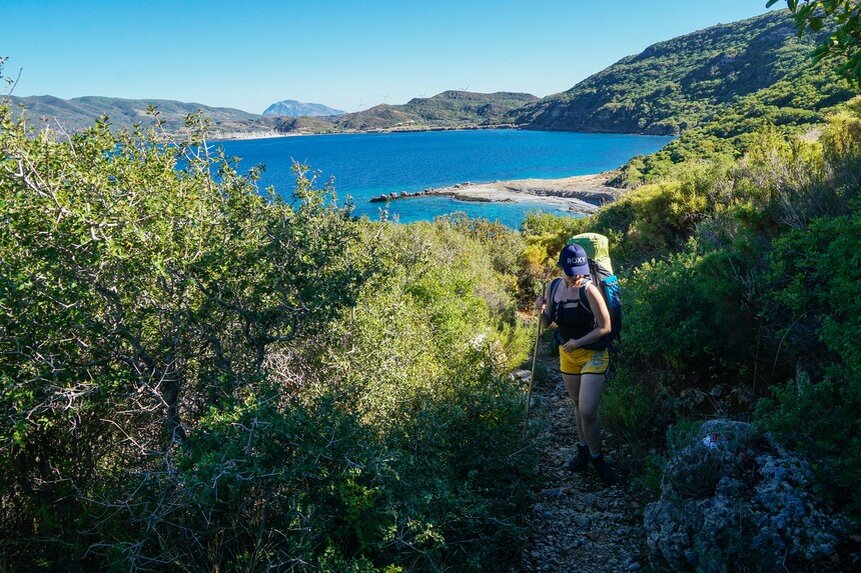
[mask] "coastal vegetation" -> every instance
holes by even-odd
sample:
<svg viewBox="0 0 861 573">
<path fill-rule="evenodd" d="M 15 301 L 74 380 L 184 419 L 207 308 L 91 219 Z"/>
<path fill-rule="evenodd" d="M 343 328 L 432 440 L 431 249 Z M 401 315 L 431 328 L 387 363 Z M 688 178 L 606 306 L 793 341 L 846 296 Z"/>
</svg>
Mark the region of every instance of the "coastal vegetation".
<svg viewBox="0 0 861 573">
<path fill-rule="evenodd" d="M 814 140 L 826 118 L 844 109 L 846 101 L 858 92 L 850 82 L 839 75 L 834 64 L 830 63 L 820 65 L 804 64 L 782 80 L 769 87 L 740 98 L 734 103 L 716 113 L 700 125 L 684 132 L 679 137 L 657 153 L 632 159 L 623 168 L 618 183 L 629 187 L 681 173 L 690 161 L 731 162 L 739 158 L 746 152 L 762 130 L 773 130 L 785 136 L 808 136 Z"/>
<path fill-rule="evenodd" d="M 861 101 L 830 118 L 817 142 L 801 141 L 767 129 L 758 134 L 746 155 L 732 164 L 699 162 L 682 177 L 645 185 L 584 220 L 532 215 L 519 233 L 494 223 L 457 217 L 409 225 L 362 220 L 333 205 L 333 192 L 302 176 L 290 200 L 257 188 L 255 170 L 242 176 L 231 161 L 196 145 L 167 146 L 155 131 L 112 132 L 103 122 L 65 142 L 29 137 L 26 126 L 4 115 L 2 128 L 0 338 L 3 426 L 0 446 L 3 520 L 0 524 L 2 567 L 155 569 L 277 569 L 347 571 L 493 570 L 516 558 L 520 531 L 517 517 L 527 501 L 536 466 L 535 434 L 524 433 L 524 389 L 507 374 L 525 359 L 534 333 L 518 320 L 517 306 L 528 308 L 536 281 L 548 276 L 559 247 L 569 235 L 588 229 L 609 235 L 626 296 L 624 344 L 604 405 L 604 419 L 638 454 L 624 471 L 647 492 L 662 468 L 664 431 L 692 419 L 727 415 L 755 420 L 814 461 L 820 498 L 858 520 L 858 378 L 857 238 L 861 152 Z"/>
<path fill-rule="evenodd" d="M 731 162 L 741 157 L 761 129 L 774 128 L 784 135 L 802 135 L 814 131 L 858 92 L 852 76 L 859 63 L 848 65 L 844 58 L 824 58 L 826 47 L 836 45 L 834 38 L 850 34 L 845 27 L 820 19 L 815 28 L 800 36 L 796 31 L 807 26 L 806 11 L 796 20 L 788 9 L 767 13 L 744 21 L 719 25 L 650 46 L 639 55 L 627 57 L 562 93 L 550 96 L 512 112 L 512 121 L 521 128 L 534 129 L 679 134 L 678 138 L 656 154 L 635 157 L 625 165 L 613 185 L 629 187 L 671 176 L 688 168 L 689 161 Z M 820 61 L 812 61 L 809 54 L 822 45 Z M 850 20 L 854 13 L 849 11 L 844 18 Z"/>
<path fill-rule="evenodd" d="M 502 226 L 453 219 L 411 226 L 354 219 L 348 209 L 334 208 L 332 189 L 317 189 L 300 168 L 296 191 L 288 201 L 257 188 L 257 170 L 241 176 L 232 162 L 196 142 L 172 145 L 154 130 L 113 131 L 103 121 L 65 142 L 34 133 L 0 107 L 0 333 L 0 508 L 0 569 L 238 570 L 389 571 L 480 570 L 509 559 L 516 548 L 517 521 L 535 465 L 529 436 L 523 434 L 521 389 L 507 374 L 528 352 L 528 335 L 515 316 L 516 260 L 522 240 Z"/>
</svg>

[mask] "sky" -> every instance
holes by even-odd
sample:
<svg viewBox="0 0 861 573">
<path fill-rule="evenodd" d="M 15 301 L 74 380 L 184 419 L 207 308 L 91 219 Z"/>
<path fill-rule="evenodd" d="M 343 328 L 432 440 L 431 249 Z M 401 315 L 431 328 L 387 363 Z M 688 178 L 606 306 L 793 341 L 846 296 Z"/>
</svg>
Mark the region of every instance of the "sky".
<svg viewBox="0 0 861 573">
<path fill-rule="evenodd" d="M 285 99 L 319 103 L 347 111 L 359 111 L 381 103 L 402 104 L 414 97 L 429 97 L 450 88 L 479 92 L 527 92 L 541 97 L 563 91 L 625 56 L 638 53 L 653 43 L 719 24 L 764 14 L 766 0 L 526 0 L 456 0 L 350 1 L 302 0 L 223 2 L 216 0 L 128 1 L 0 0 L 0 56 L 9 56 L 4 75 L 21 77 L 12 95 L 51 95 L 64 98 L 92 95 L 139 99 L 169 99 L 260 113 L 270 104 Z"/>
</svg>

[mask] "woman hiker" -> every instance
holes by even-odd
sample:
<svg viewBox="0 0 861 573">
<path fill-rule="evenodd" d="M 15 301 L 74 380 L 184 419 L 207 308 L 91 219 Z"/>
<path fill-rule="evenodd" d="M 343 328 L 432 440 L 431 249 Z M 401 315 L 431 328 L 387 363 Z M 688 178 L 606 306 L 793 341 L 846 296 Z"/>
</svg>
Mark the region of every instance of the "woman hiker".
<svg viewBox="0 0 861 573">
<path fill-rule="evenodd" d="M 575 408 L 575 420 L 579 439 L 576 456 L 567 463 L 566 468 L 575 472 L 586 471 L 590 460 L 605 487 L 615 482 L 615 475 L 601 453 L 601 442 L 598 409 L 609 361 L 606 338 L 611 329 L 609 312 L 604 299 L 596 286 L 591 282 L 587 255 L 583 248 L 575 244 L 568 244 L 561 250 L 558 264 L 564 273 L 554 290 L 550 283 L 543 294 L 536 299 L 536 307 L 542 310 L 541 314 L 542 328 L 555 321 L 557 328 L 553 339 L 558 345 L 560 360 L 560 371 Z"/>
</svg>

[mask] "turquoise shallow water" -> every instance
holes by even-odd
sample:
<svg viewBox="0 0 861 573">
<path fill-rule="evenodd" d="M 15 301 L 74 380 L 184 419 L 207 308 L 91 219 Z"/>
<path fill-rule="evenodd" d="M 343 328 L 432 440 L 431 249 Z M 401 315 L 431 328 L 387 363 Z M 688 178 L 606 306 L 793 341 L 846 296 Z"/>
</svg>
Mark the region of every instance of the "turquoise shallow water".
<svg viewBox="0 0 861 573">
<path fill-rule="evenodd" d="M 339 201 L 349 195 L 354 199 L 357 214 L 378 218 L 383 204 L 368 202 L 371 197 L 385 193 L 418 190 L 469 181 L 475 183 L 527 178 L 555 178 L 595 173 L 618 167 L 635 155 L 652 153 L 670 141 L 672 137 L 513 130 L 470 130 L 434 132 L 326 135 L 216 142 L 228 155 L 242 157 L 241 167 L 245 169 L 257 164 L 264 164 L 266 168 L 261 179 L 261 186 L 274 185 L 280 194 L 290 195 L 295 182 L 291 167 L 294 159 L 315 169 L 320 183 L 333 177 Z M 400 200 L 389 203 L 389 216 L 404 222 L 427 220 L 446 213 L 461 211 L 472 217 L 494 218 L 511 227 L 518 227 L 528 212 L 538 210 L 563 214 L 557 208 L 536 203 L 473 203 L 438 197 Z"/>
</svg>

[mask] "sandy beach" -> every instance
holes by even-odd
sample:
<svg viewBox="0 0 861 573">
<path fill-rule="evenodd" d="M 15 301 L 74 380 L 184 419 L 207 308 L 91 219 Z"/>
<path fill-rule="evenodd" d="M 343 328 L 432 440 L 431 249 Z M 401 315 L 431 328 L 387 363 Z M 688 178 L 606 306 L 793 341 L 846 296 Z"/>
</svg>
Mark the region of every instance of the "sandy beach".
<svg viewBox="0 0 861 573">
<path fill-rule="evenodd" d="M 447 187 L 435 188 L 416 193 L 404 193 L 376 200 L 416 198 L 431 196 L 444 196 L 464 201 L 493 202 L 538 202 L 555 205 L 577 213 L 589 214 L 595 212 L 601 205 L 616 200 L 625 190 L 607 186 L 606 182 L 619 174 L 616 170 L 602 173 L 555 179 L 530 179 L 499 181 L 487 183 L 476 183 L 466 182 Z"/>
</svg>

